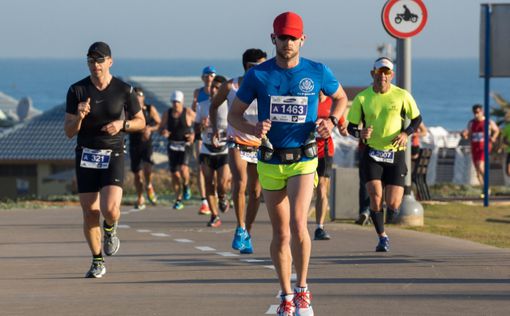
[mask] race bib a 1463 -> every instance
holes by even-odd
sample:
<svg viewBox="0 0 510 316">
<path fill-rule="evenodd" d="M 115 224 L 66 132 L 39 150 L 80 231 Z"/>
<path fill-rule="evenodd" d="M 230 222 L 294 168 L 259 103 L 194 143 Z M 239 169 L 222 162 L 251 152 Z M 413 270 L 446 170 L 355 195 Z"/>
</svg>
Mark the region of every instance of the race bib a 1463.
<svg viewBox="0 0 510 316">
<path fill-rule="evenodd" d="M 275 122 L 296 123 L 304 123 L 306 119 L 308 108 L 308 97 L 290 96 L 271 96 L 270 107 L 270 117 L 271 121 Z"/>
</svg>

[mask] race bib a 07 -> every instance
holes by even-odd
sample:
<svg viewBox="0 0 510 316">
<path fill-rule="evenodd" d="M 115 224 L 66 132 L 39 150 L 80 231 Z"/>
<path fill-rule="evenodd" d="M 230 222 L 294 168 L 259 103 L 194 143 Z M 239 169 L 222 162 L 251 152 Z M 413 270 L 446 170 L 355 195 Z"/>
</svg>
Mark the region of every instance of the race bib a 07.
<svg viewBox="0 0 510 316">
<path fill-rule="evenodd" d="M 369 156 L 373 159 L 378 162 L 393 163 L 394 161 L 394 156 L 395 152 L 391 151 L 384 151 L 372 149 L 370 149 L 369 152 Z"/>
<path fill-rule="evenodd" d="M 306 119 L 308 108 L 308 97 L 290 96 L 271 96 L 270 107 L 270 117 L 271 121 L 275 122 L 296 123 L 304 123 Z"/>
</svg>

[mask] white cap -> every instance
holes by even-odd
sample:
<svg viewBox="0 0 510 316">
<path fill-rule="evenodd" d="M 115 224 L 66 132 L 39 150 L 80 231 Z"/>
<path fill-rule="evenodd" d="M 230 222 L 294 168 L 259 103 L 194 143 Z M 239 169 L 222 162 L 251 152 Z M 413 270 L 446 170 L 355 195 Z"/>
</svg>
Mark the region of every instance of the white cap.
<svg viewBox="0 0 510 316">
<path fill-rule="evenodd" d="M 178 90 L 175 90 L 171 95 L 170 100 L 171 102 L 176 101 L 183 103 L 184 101 L 184 95 L 182 91 Z"/>
<path fill-rule="evenodd" d="M 393 64 L 391 60 L 389 58 L 385 57 L 380 57 L 382 58 L 377 59 L 374 64 L 374 69 L 377 69 L 385 67 L 391 70 L 393 70 Z"/>
</svg>

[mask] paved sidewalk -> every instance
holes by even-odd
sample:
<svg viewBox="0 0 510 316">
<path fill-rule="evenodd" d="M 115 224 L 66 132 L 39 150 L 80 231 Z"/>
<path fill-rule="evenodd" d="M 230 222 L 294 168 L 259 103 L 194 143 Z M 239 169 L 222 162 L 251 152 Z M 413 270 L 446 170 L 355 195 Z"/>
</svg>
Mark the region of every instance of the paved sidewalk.
<svg viewBox="0 0 510 316">
<path fill-rule="evenodd" d="M 124 206 L 120 229 L 121 247 L 118 255 L 106 258 L 107 274 L 101 279 L 83 279 L 90 264 L 90 255 L 82 234 L 81 211 L 78 207 L 47 209 L 0 211 L 0 315 L 263 315 L 276 313 L 278 284 L 268 252 L 271 230 L 266 210 L 263 204 L 253 230 L 254 255 L 241 255 L 230 248 L 235 222 L 233 211 L 222 215 L 223 225 L 216 229 L 206 227 L 207 217 L 197 215 L 197 206 L 188 206 L 179 211 L 161 207 L 150 207 L 138 213 Z M 316 315 L 508 315 L 510 311 L 510 251 L 465 241 L 390 227 L 391 253 L 375 253 L 376 238 L 373 228 L 337 223 L 325 225 L 333 240 L 313 242 L 309 283 Z M 314 224 L 310 222 L 310 233 L 315 229 Z"/>
</svg>

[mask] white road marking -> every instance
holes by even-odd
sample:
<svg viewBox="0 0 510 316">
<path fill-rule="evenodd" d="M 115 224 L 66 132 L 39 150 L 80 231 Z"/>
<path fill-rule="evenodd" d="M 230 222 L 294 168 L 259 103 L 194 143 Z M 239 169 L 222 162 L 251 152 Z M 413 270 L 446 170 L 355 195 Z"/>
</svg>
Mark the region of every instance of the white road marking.
<svg viewBox="0 0 510 316">
<path fill-rule="evenodd" d="M 197 249 L 201 251 L 216 251 L 216 249 L 206 246 L 197 246 L 199 247 L 194 247 Z"/>
<path fill-rule="evenodd" d="M 236 257 L 240 255 L 236 254 L 235 254 L 231 252 L 217 252 L 215 253 L 221 256 L 228 257 Z"/>
<path fill-rule="evenodd" d="M 131 228 L 130 227 L 129 225 L 121 224 L 117 225 L 118 228 L 127 229 Z"/>
<path fill-rule="evenodd" d="M 266 265 L 263 267 L 270 269 L 275 270 L 275 269 L 274 265 Z"/>
<path fill-rule="evenodd" d="M 174 239 L 174 241 L 181 243 L 193 243 L 194 241 L 187 239 Z"/>
<path fill-rule="evenodd" d="M 171 236 L 165 233 L 151 233 L 152 236 L 159 237 L 168 237 Z"/>
<path fill-rule="evenodd" d="M 240 261 L 246 262 L 248 263 L 252 263 L 263 262 L 266 260 L 256 259 L 240 259 Z"/>
<path fill-rule="evenodd" d="M 151 231 L 152 230 L 144 229 L 137 229 L 136 231 L 140 233 L 150 233 Z"/>
<path fill-rule="evenodd" d="M 276 313 L 278 307 L 278 305 L 270 305 L 268 310 L 264 313 L 267 314 L 276 314 Z"/>
</svg>

